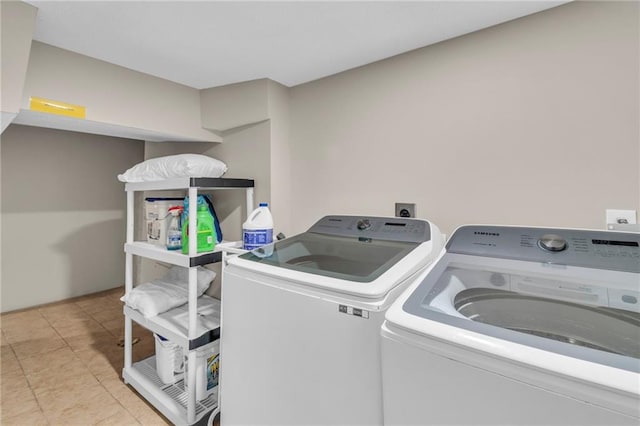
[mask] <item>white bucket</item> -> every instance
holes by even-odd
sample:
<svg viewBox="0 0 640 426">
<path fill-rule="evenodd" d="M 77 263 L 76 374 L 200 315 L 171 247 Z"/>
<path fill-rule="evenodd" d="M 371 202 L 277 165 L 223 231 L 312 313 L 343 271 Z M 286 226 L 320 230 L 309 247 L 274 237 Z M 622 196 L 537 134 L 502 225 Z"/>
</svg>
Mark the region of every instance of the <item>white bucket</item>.
<svg viewBox="0 0 640 426">
<path fill-rule="evenodd" d="M 219 340 L 215 341 L 195 350 L 196 354 L 196 400 L 201 400 L 206 399 L 210 394 L 215 394 L 217 399 L 219 372 Z M 188 370 L 190 367 L 187 362 L 185 369 L 184 383 L 186 392 L 188 392 Z"/>
<path fill-rule="evenodd" d="M 166 384 L 176 383 L 176 374 L 182 373 L 184 367 L 183 350 L 178 344 L 171 342 L 156 334 L 154 334 L 155 340 L 155 351 L 156 371 L 161 381 Z"/>
<path fill-rule="evenodd" d="M 273 243 L 273 219 L 267 203 L 260 203 L 260 206 L 251 213 L 243 225 L 243 248 L 246 250 L 253 250 L 259 247 Z"/>
</svg>

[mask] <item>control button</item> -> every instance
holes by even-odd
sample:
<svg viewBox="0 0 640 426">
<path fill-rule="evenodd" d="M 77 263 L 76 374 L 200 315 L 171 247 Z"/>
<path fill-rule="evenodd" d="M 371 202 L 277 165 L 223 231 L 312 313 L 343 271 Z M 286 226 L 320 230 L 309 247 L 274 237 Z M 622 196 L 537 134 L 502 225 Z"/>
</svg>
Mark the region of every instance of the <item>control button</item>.
<svg viewBox="0 0 640 426">
<path fill-rule="evenodd" d="M 365 230 L 369 228 L 370 228 L 371 225 L 369 220 L 367 219 L 359 219 L 357 223 L 357 228 L 360 230 Z"/>
<path fill-rule="evenodd" d="M 547 251 L 554 252 L 564 251 L 567 247 L 567 243 L 565 239 L 558 235 L 554 234 L 544 234 L 538 241 L 539 247 Z"/>
</svg>

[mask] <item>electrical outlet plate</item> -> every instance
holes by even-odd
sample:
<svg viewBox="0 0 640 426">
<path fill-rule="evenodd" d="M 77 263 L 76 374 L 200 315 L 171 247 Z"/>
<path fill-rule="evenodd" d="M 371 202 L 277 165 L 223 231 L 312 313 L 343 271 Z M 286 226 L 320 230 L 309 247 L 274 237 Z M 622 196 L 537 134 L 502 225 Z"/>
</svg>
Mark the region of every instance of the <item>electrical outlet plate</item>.
<svg viewBox="0 0 640 426">
<path fill-rule="evenodd" d="M 416 218 L 416 203 L 395 203 L 395 217 L 403 217 Z"/>
<path fill-rule="evenodd" d="M 610 209 L 606 209 L 606 224 L 636 224 L 636 210 L 628 210 Z"/>
</svg>

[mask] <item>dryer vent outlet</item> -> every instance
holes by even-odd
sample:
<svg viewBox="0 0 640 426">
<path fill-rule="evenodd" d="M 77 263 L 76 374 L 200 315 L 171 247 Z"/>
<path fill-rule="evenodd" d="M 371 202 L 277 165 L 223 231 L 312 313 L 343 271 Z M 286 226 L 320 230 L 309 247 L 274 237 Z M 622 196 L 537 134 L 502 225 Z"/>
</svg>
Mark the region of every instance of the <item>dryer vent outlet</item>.
<svg viewBox="0 0 640 426">
<path fill-rule="evenodd" d="M 395 217 L 413 218 L 417 217 L 416 216 L 416 203 L 395 203 Z"/>
</svg>

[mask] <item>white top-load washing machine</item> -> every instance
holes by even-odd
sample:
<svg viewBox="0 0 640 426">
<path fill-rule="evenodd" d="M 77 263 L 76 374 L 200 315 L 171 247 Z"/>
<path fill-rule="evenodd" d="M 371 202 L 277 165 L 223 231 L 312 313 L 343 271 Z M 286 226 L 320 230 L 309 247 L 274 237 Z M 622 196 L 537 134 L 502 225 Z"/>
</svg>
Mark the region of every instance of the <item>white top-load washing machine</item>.
<svg viewBox="0 0 640 426">
<path fill-rule="evenodd" d="M 326 216 L 305 232 L 229 260 L 224 272 L 222 295 L 220 394 L 221 424 L 226 425 L 332 425 L 382 425 L 382 399 L 380 361 L 380 329 L 385 311 L 406 286 L 440 254 L 444 244 L 443 237 L 437 227 L 425 220 L 397 218 L 339 216 Z"/>
<path fill-rule="evenodd" d="M 640 424 L 640 234 L 601 231 L 493 226 L 462 226 L 455 231 L 441 256 L 396 301 L 388 311 L 382 329 L 383 394 L 385 425 L 414 424 L 522 424 L 603 425 Z"/>
</svg>

